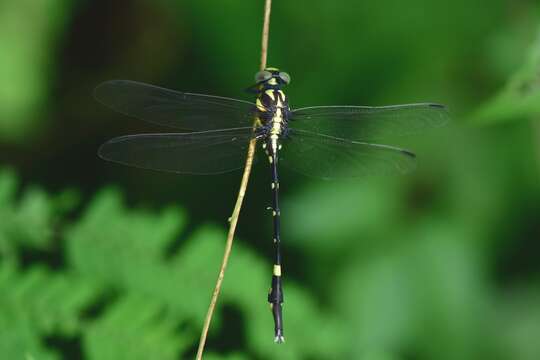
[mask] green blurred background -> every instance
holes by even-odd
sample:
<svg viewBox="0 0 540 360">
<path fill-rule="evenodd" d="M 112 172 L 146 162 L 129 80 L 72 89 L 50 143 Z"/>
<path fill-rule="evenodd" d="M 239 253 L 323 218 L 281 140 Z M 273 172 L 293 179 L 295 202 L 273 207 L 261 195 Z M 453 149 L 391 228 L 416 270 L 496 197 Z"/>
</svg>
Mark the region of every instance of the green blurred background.
<svg viewBox="0 0 540 360">
<path fill-rule="evenodd" d="M 281 176 L 285 290 L 285 345 L 273 345 L 273 323 L 266 299 L 272 267 L 271 217 L 265 209 L 270 202 L 269 171 L 263 161 L 254 168 L 218 310 L 210 335 L 206 359 L 382 359 L 540 359 L 540 243 L 540 5 L 532 0 L 430 1 L 426 0 L 314 1 L 274 1 L 270 35 L 269 64 L 290 72 L 293 81 L 287 90 L 293 107 L 340 104 L 377 105 L 431 101 L 449 105 L 453 124 L 396 142 L 418 153 L 418 171 L 403 177 L 371 178 L 356 182 L 331 182 L 308 178 L 284 170 Z M 107 79 L 130 79 L 186 91 L 250 99 L 243 91 L 258 69 L 263 1 L 127 1 L 5 0 L 0 3 L 0 359 L 193 359 L 198 337 L 220 263 L 227 226 L 239 184 L 240 172 L 211 177 L 178 176 L 108 164 L 96 157 L 96 148 L 110 137 L 161 129 L 112 112 L 92 99 L 94 86 Z"/>
</svg>

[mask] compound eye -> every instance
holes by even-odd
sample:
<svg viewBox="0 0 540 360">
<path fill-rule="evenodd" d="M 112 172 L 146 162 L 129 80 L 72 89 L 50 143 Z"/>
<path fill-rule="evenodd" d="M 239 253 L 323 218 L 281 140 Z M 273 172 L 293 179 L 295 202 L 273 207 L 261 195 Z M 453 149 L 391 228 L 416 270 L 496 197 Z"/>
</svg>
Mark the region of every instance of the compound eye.
<svg viewBox="0 0 540 360">
<path fill-rule="evenodd" d="M 279 77 L 284 83 L 289 84 L 291 80 L 291 78 L 289 74 L 285 72 L 280 72 L 279 75 Z"/>
<path fill-rule="evenodd" d="M 264 70 L 256 73 L 255 78 L 255 82 L 258 83 L 267 81 L 272 78 L 272 74 L 268 71 Z"/>
</svg>

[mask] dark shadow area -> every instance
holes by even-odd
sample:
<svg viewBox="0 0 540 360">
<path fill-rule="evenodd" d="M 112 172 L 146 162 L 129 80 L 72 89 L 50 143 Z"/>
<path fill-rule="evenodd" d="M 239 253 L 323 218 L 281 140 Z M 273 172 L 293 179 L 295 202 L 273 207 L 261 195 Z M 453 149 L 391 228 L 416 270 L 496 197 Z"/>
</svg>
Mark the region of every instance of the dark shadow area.
<svg viewBox="0 0 540 360">
<path fill-rule="evenodd" d="M 79 336 L 73 336 L 71 337 L 67 336 L 53 335 L 45 338 L 44 341 L 47 347 L 54 350 L 60 354 L 62 360 L 83 360 L 85 359 L 82 348 L 82 338 Z"/>
</svg>

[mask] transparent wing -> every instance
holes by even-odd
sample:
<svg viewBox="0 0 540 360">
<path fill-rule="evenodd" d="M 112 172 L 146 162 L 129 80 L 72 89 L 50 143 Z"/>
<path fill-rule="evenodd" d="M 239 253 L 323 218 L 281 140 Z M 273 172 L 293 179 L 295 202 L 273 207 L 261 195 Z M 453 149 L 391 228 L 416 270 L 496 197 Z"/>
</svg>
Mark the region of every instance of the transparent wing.
<svg viewBox="0 0 540 360">
<path fill-rule="evenodd" d="M 372 140 L 393 136 L 413 134 L 426 128 L 442 126 L 448 122 L 449 116 L 447 108 L 442 105 L 430 103 L 399 105 L 379 107 L 349 106 L 322 106 L 301 108 L 292 111 L 291 118 L 291 126 L 299 129 L 347 139 Z"/>
<path fill-rule="evenodd" d="M 384 145 L 353 141 L 295 129 L 289 129 L 288 137 L 283 140 L 283 149 L 281 153 L 280 161 L 287 167 L 306 175 L 325 179 L 340 178 L 356 178 L 371 175 L 386 175 L 407 173 L 415 168 L 415 155 L 409 151 L 395 147 Z"/>
<path fill-rule="evenodd" d="M 214 131 L 187 133 L 155 134 L 144 134 L 123 136 L 112 139 L 101 146 L 98 152 L 99 156 L 106 160 L 141 168 L 187 174 L 218 174 L 242 168 L 246 158 L 248 143 L 253 135 L 253 129 L 249 127 Z"/>
<path fill-rule="evenodd" d="M 115 80 L 102 83 L 94 91 L 95 98 L 105 105 L 121 113 L 138 118 L 142 120 L 179 129 L 199 131 L 242 127 L 251 125 L 254 105 L 250 102 L 228 98 L 206 95 L 179 92 L 147 84 L 125 80 Z"/>
</svg>

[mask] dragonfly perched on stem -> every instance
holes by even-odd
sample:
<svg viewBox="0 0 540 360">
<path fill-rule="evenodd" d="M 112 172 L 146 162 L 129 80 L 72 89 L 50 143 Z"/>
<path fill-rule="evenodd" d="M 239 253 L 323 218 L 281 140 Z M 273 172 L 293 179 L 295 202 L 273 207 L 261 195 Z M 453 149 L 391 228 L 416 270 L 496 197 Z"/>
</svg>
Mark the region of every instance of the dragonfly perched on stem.
<svg viewBox="0 0 540 360">
<path fill-rule="evenodd" d="M 291 109 L 282 88 L 292 80 L 288 74 L 275 68 L 267 68 L 255 75 L 255 84 L 248 89 L 256 95 L 255 103 L 229 98 L 181 92 L 132 81 L 116 80 L 103 83 L 95 89 L 95 97 L 102 103 L 121 113 L 153 123 L 189 132 L 180 132 L 130 135 L 115 138 L 100 146 L 99 155 L 106 160 L 141 168 L 187 174 L 218 174 L 242 168 L 249 142 L 253 139 L 261 142 L 271 167 L 273 234 L 275 254 L 271 287 L 268 297 L 275 323 L 275 342 L 284 342 L 282 312 L 283 296 L 282 285 L 280 221 L 278 163 L 304 174 L 327 179 L 343 177 L 361 177 L 372 174 L 406 173 L 415 167 L 415 155 L 408 150 L 373 142 L 387 136 L 411 134 L 426 128 L 442 126 L 448 121 L 448 112 L 445 106 L 433 103 L 425 103 L 377 107 L 357 106 L 320 106 Z M 346 163 L 348 172 L 338 171 L 341 163 Z"/>
</svg>

